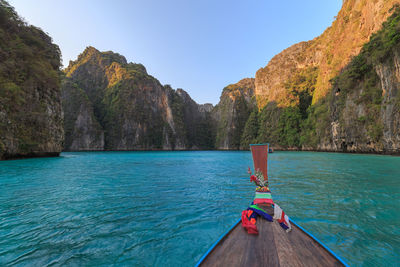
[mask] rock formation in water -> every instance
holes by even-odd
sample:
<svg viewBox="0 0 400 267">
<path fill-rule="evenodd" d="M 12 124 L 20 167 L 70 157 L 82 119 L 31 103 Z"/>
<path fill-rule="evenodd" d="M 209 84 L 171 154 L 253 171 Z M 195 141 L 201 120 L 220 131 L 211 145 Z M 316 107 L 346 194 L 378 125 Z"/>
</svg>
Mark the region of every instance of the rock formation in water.
<svg viewBox="0 0 400 267">
<path fill-rule="evenodd" d="M 251 113 L 244 128 L 241 139 L 241 147 L 245 148 L 250 142 L 270 142 L 275 148 L 332 151 L 388 153 L 400 153 L 399 95 L 398 91 L 400 80 L 399 65 L 400 31 L 400 11 L 397 6 L 400 0 L 377 0 L 373 1 L 347 0 L 332 25 L 320 36 L 310 41 L 294 45 L 274 57 L 266 67 L 257 71 L 255 79 L 255 96 L 258 108 Z M 243 113 L 247 116 L 248 112 Z"/>
<path fill-rule="evenodd" d="M 245 79 L 224 88 L 218 106 L 196 104 L 186 92 L 180 89 L 175 91 L 168 85 L 163 86 L 154 78 L 147 74 L 145 68 L 139 64 L 127 63 L 124 57 L 111 52 L 100 52 L 90 46 L 66 70 L 63 94 L 65 116 L 66 150 L 190 149 L 212 148 L 223 149 L 247 149 L 250 143 L 269 142 L 276 148 L 283 149 L 388 153 L 399 153 L 399 80 L 399 9 L 393 6 L 397 1 L 357 1 L 347 0 L 344 4 L 335 22 L 319 37 L 311 41 L 296 44 L 274 57 L 267 66 L 256 73 L 256 78 Z"/>
<path fill-rule="evenodd" d="M 212 148 L 213 141 L 209 117 L 211 107 L 196 104 L 182 88 L 175 91 L 168 85 L 164 86 L 155 78 L 147 74 L 145 67 L 140 64 L 128 63 L 124 57 L 112 52 L 100 52 L 92 47 L 88 47 L 76 60 L 71 62 L 65 72 L 65 78 L 63 82 L 63 105 L 65 113 L 65 150 L 136 150 L 159 149 L 171 150 L 176 149 L 205 149 Z"/>
<path fill-rule="evenodd" d="M 400 0 L 347 0 L 332 25 L 320 36 L 310 41 L 294 45 L 272 58 L 267 66 L 257 71 L 255 78 L 245 79 L 224 88 L 218 105 L 214 108 L 211 104 L 199 105 L 182 89 L 174 90 L 168 85 L 163 85 L 148 73 L 143 65 L 127 62 L 123 56 L 112 52 L 101 52 L 90 46 L 74 61 L 70 62 L 61 81 L 59 49 L 43 31 L 22 21 L 6 1 L 0 1 L 0 159 L 27 156 L 58 155 L 62 147 L 65 130 L 64 150 L 136 150 L 159 149 L 169 150 L 196 149 L 246 149 L 251 142 L 270 142 L 275 148 L 330 151 L 389 153 L 400 153 L 400 8 L 395 4 L 400 4 Z M 61 104 L 61 98 L 64 111 L 64 128 Z"/>
<path fill-rule="evenodd" d="M 359 152 L 369 152 L 400 153 L 400 39 L 400 7 L 383 25 L 381 30 L 371 36 L 370 41 L 364 45 L 361 51 L 332 81 L 333 87 L 331 93 L 325 100 L 327 113 L 329 117 L 328 133 L 321 138 L 317 148 L 323 150 Z M 323 107 L 323 102 L 319 105 Z"/>
<path fill-rule="evenodd" d="M 247 78 L 238 82 L 238 83 L 229 85 L 224 88 L 219 102 L 212 111 L 212 117 L 214 126 L 215 138 L 215 147 L 218 149 L 239 149 L 240 147 L 243 130 L 250 114 L 256 107 L 256 103 L 254 95 L 254 78 Z"/>
<path fill-rule="evenodd" d="M 72 150 L 104 150 L 104 131 L 94 115 L 93 107 L 86 94 L 77 84 L 69 80 L 65 79 L 62 85 L 63 90 L 62 93 L 62 99 L 64 114 L 64 125 L 65 137 L 64 146 Z"/>
<path fill-rule="evenodd" d="M 187 92 L 181 89 L 179 89 L 172 93 L 176 95 L 174 98 L 175 100 L 175 108 L 173 108 L 173 113 L 174 117 L 181 121 L 184 129 L 182 136 L 184 136 L 184 140 L 186 145 L 182 148 L 198 149 L 203 148 L 207 148 L 209 149 L 214 148 L 214 135 L 212 130 L 211 111 L 214 105 L 208 104 L 199 105 L 191 98 Z M 176 109 L 176 104 L 179 108 L 180 105 L 180 108 Z"/>
<path fill-rule="evenodd" d="M 40 29 L 34 26 L 29 25 L 23 21 L 6 1 L 0 0 L 0 159 L 39 156 L 53 156 L 58 155 L 62 148 L 63 136 L 60 82 L 60 51 L 57 45 L 53 44 L 51 38 Z"/>
</svg>

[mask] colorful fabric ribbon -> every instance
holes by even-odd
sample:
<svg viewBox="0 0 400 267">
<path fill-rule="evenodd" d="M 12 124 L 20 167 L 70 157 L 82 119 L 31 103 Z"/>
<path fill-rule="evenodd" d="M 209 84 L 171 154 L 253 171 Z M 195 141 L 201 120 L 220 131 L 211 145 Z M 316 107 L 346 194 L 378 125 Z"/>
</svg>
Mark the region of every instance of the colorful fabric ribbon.
<svg viewBox="0 0 400 267">
<path fill-rule="evenodd" d="M 250 210 L 251 210 L 258 215 L 263 217 L 265 219 L 272 222 L 273 221 L 273 217 L 257 206 L 256 205 L 252 205 L 247 209 Z"/>
<path fill-rule="evenodd" d="M 256 224 L 256 213 L 253 212 L 253 210 L 247 210 L 249 209 L 242 211 L 242 227 L 243 227 L 247 230 L 248 234 L 258 234 L 258 230 Z"/>
<path fill-rule="evenodd" d="M 283 229 L 287 230 L 285 231 L 287 232 L 291 231 L 292 227 L 291 229 L 290 219 L 289 218 L 280 207 L 276 204 L 274 206 L 274 217 L 272 218 L 276 219 Z"/>
<path fill-rule="evenodd" d="M 263 189 L 264 191 L 259 190 L 261 191 L 256 190 L 254 202 L 254 204 L 265 204 L 263 203 L 270 204 L 274 204 L 273 200 L 272 199 L 271 192 L 264 189 Z"/>
<path fill-rule="evenodd" d="M 289 218 L 279 206 L 273 202 L 271 194 L 268 187 L 258 187 L 256 190 L 256 195 L 254 200 L 251 204 L 249 208 L 243 211 L 242 212 L 242 226 L 246 229 L 249 234 L 258 234 L 258 230 L 256 224 L 257 217 L 260 216 L 269 221 L 277 220 L 281 227 L 288 232 L 292 230 Z M 274 213 L 273 217 L 269 214 L 264 211 L 264 210 L 257 206 L 257 204 L 266 204 L 264 203 L 271 204 L 274 209 Z"/>
<path fill-rule="evenodd" d="M 260 216 L 267 220 L 272 222 L 273 220 L 272 216 L 267 213 L 263 210 L 257 206 L 252 204 L 247 210 L 242 211 L 242 226 L 246 229 L 249 234 L 258 234 L 258 230 L 256 224 L 257 217 Z"/>
</svg>

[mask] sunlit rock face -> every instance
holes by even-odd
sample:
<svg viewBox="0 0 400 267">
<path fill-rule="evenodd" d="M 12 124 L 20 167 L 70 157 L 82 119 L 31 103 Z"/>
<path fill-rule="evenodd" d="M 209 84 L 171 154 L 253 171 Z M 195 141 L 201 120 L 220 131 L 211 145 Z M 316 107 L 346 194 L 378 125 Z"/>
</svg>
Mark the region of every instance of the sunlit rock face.
<svg viewBox="0 0 400 267">
<path fill-rule="evenodd" d="M 259 108 L 265 107 L 268 102 L 275 102 L 281 107 L 285 107 L 289 105 L 289 92 L 286 90 L 285 85 L 288 79 L 301 69 L 312 67 L 318 67 L 319 71 L 315 84 L 315 91 L 313 95 L 313 103 L 327 95 L 331 87 L 330 80 L 334 77 L 350 62 L 351 58 L 359 53 L 362 47 L 369 39 L 372 33 L 376 32 L 381 28 L 382 24 L 390 15 L 390 11 L 395 4 L 400 2 L 399 0 L 378 0 L 374 1 L 358 0 L 348 0 L 343 2 L 343 5 L 331 27 L 327 28 L 323 34 L 313 40 L 296 44 L 283 51 L 270 60 L 267 66 L 258 70 L 255 77 L 255 92 Z"/>
<path fill-rule="evenodd" d="M 396 37 L 399 31 L 399 9 L 395 7 L 400 4 L 399 0 L 378 0 L 374 1 L 348 0 L 343 2 L 342 8 L 332 24 L 322 35 L 310 41 L 293 45 L 271 59 L 267 66 L 258 70 L 255 77 L 255 95 L 262 120 L 259 124 L 259 132 L 256 141 L 269 142 L 282 149 L 293 149 L 333 151 L 385 153 L 400 153 L 399 130 L 399 58 L 400 38 Z"/>
<path fill-rule="evenodd" d="M 164 86 L 156 79 L 147 73 L 145 68 L 142 64 L 128 63 L 124 57 L 116 53 L 110 52 L 101 52 L 92 47 L 88 47 L 75 61 L 71 61 L 65 72 L 65 78 L 63 84 L 63 105 L 65 112 L 65 129 L 66 135 L 65 150 L 137 150 L 160 149 L 168 150 L 179 149 L 194 149 L 209 148 L 213 143 L 207 140 L 211 138 L 211 129 L 206 122 L 206 117 L 210 110 L 199 105 L 182 89 L 174 90 L 168 85 Z"/>
</svg>

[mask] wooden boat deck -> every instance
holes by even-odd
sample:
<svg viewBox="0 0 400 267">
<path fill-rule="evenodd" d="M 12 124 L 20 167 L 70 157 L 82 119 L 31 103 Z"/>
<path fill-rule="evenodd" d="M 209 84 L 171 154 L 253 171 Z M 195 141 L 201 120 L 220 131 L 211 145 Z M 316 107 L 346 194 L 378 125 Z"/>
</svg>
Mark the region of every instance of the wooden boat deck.
<svg viewBox="0 0 400 267">
<path fill-rule="evenodd" d="M 257 224 L 259 235 L 249 235 L 242 226 L 240 222 L 215 246 L 201 263 L 200 266 L 244 266 L 248 267 L 253 266 L 345 266 L 325 248 L 298 227 L 292 223 L 292 232 L 286 233 L 276 221 L 270 222 L 263 219 L 259 218 Z"/>
<path fill-rule="evenodd" d="M 214 245 L 200 261 L 197 266 L 243 266 L 248 267 L 257 266 L 346 266 L 344 262 L 309 233 L 291 221 L 292 231 L 287 233 L 276 221 L 271 222 L 259 217 L 256 223 L 259 234 L 257 235 L 248 234 L 242 226 L 240 221 L 224 236 Z M 269 144 L 250 144 L 254 165 L 254 170 L 261 171 L 264 177 L 264 180 L 268 180 L 267 166 L 268 152 Z M 257 206 L 273 217 L 274 209 L 271 204 L 258 204 Z"/>
</svg>

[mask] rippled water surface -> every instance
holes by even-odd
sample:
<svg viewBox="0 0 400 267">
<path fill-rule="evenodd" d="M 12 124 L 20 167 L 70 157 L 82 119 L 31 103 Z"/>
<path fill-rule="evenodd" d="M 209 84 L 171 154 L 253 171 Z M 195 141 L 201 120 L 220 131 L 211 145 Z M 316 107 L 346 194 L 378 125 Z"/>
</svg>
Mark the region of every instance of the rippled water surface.
<svg viewBox="0 0 400 267">
<path fill-rule="evenodd" d="M 60 158 L 31 159 L 0 162 L 0 264 L 45 266 L 50 265 L 90 265 L 193 266 L 214 241 L 232 225 L 252 200 L 254 189 L 247 177 L 247 166 L 251 166 L 251 152 L 92 152 L 88 153 L 63 153 Z M 298 223 L 316 236 L 351 265 L 358 266 L 399 266 L 400 236 L 400 157 L 302 152 L 276 152 L 270 155 L 269 165 L 271 189 L 275 200 Z"/>
</svg>

